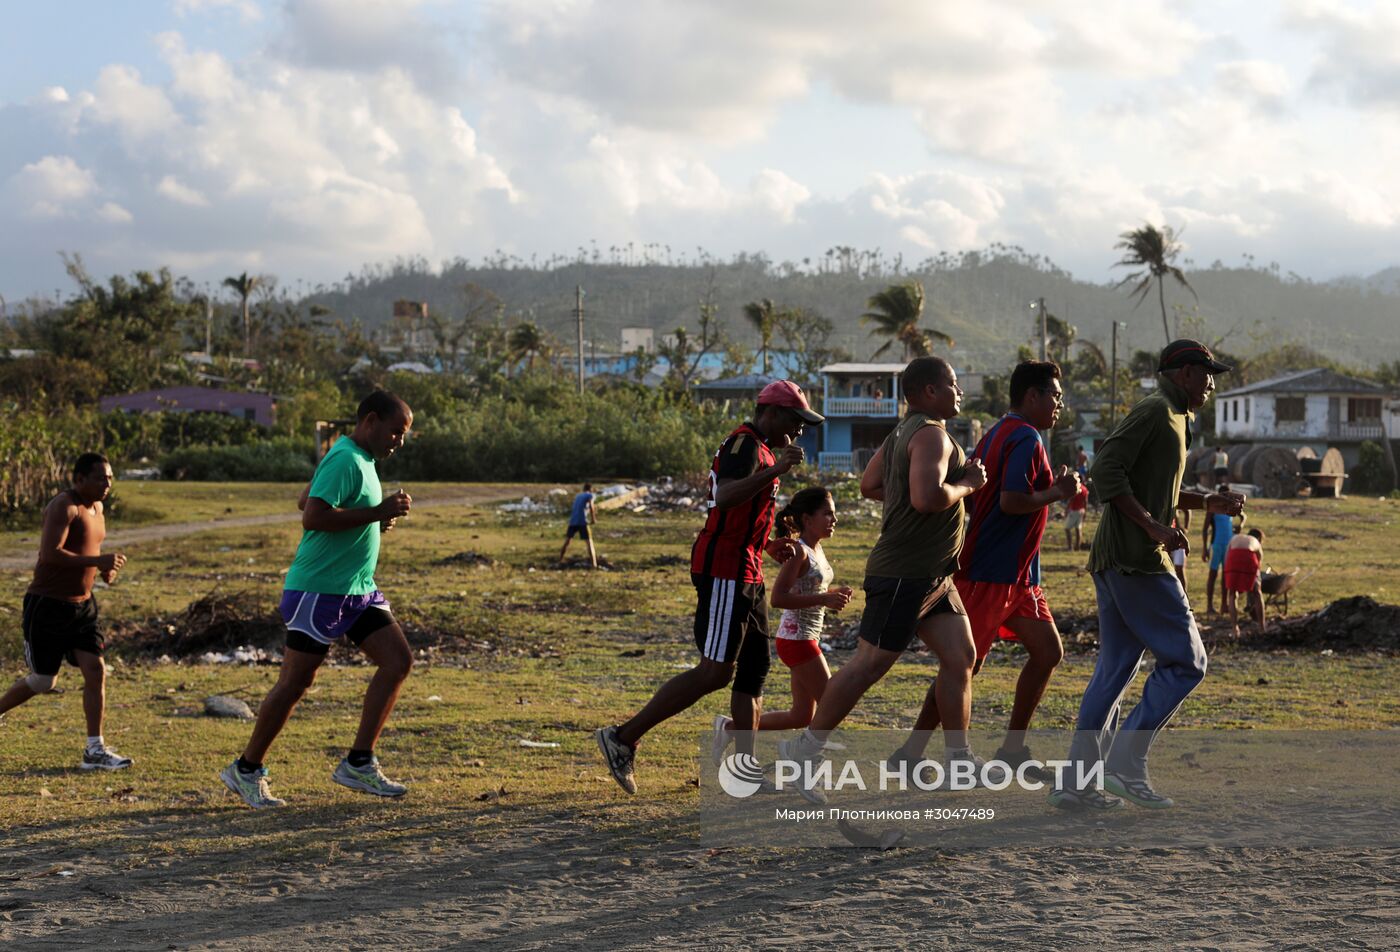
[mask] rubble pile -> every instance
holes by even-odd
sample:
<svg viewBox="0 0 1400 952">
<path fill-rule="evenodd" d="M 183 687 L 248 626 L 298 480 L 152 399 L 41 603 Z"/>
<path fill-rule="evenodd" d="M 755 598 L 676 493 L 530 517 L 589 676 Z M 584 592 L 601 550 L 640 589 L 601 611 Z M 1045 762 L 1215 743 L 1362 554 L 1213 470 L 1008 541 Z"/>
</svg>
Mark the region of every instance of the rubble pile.
<svg viewBox="0 0 1400 952">
<path fill-rule="evenodd" d="M 1246 636 L 1243 640 L 1245 644 L 1332 650 L 1340 652 L 1357 651 L 1378 651 L 1389 654 L 1400 653 L 1400 605 L 1381 604 L 1367 596 L 1354 596 L 1334 601 L 1315 613 L 1271 621 L 1266 631 Z"/>
</svg>

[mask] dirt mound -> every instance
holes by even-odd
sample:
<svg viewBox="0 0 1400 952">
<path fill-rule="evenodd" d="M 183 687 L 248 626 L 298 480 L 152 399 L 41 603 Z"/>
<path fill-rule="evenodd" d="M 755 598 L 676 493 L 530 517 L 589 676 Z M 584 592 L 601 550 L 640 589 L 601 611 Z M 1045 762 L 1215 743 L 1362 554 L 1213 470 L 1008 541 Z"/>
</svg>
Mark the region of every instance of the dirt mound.
<svg viewBox="0 0 1400 952">
<path fill-rule="evenodd" d="M 462 565 L 483 568 L 489 568 L 497 565 L 497 560 L 473 550 L 469 550 L 436 560 L 435 565 Z"/>
<path fill-rule="evenodd" d="M 197 657 L 207 652 L 225 653 L 241 647 L 280 651 L 285 641 L 285 626 L 276 611 L 269 608 L 265 599 L 250 593 L 214 591 L 194 601 L 181 613 L 168 617 L 156 617 L 134 622 L 116 622 L 111 627 L 111 639 L 114 648 L 125 653 L 154 656 L 167 655 L 173 658 Z"/>
<path fill-rule="evenodd" d="M 1271 622 L 1267 632 L 1245 636 L 1243 643 L 1253 646 L 1269 645 L 1340 651 L 1378 651 L 1389 654 L 1400 653 L 1400 605 L 1381 604 L 1366 595 L 1336 600 L 1315 613 Z"/>
<path fill-rule="evenodd" d="M 169 616 L 157 616 L 135 621 L 117 621 L 110 624 L 108 643 L 113 651 L 124 656 L 155 659 L 164 656 L 177 660 L 200 660 L 212 653 L 225 662 L 269 662 L 280 659 L 286 640 L 286 627 L 279 614 L 262 596 L 249 592 L 225 592 L 216 590 L 189 604 L 182 612 Z M 464 645 L 461 637 L 442 630 L 432 624 L 402 617 L 398 620 L 412 648 L 460 648 Z"/>
</svg>

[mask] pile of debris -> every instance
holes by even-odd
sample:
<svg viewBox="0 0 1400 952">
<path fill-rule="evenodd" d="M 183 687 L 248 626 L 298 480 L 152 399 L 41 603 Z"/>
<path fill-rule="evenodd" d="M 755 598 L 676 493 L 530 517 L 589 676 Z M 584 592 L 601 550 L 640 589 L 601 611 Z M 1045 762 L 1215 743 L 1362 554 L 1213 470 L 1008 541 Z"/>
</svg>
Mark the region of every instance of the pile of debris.
<svg viewBox="0 0 1400 952">
<path fill-rule="evenodd" d="M 436 560 L 435 564 L 440 566 L 451 565 L 460 565 L 478 568 L 491 568 L 497 564 L 496 560 L 488 556 L 472 550 L 468 550 Z"/>
<path fill-rule="evenodd" d="M 595 504 L 599 510 L 625 509 L 632 512 L 659 511 L 705 511 L 707 491 L 699 480 L 664 477 L 656 482 L 637 484 L 617 484 L 605 487 L 598 492 L 598 500 Z"/>
<path fill-rule="evenodd" d="M 278 657 L 285 640 L 286 628 L 278 613 L 270 607 L 266 599 L 249 593 L 229 593 L 216 590 L 192 602 L 183 612 L 168 618 L 153 618 L 138 622 L 113 622 L 110 628 L 111 638 L 115 648 L 142 655 L 190 658 L 212 655 L 211 661 L 268 661 Z"/>
<path fill-rule="evenodd" d="M 1265 632 L 1245 636 L 1244 643 L 1254 646 L 1263 645 L 1325 649 L 1340 652 L 1376 651 L 1388 654 L 1400 653 L 1400 605 L 1381 604 L 1366 596 L 1354 596 L 1337 600 L 1312 614 L 1272 621 Z"/>
</svg>

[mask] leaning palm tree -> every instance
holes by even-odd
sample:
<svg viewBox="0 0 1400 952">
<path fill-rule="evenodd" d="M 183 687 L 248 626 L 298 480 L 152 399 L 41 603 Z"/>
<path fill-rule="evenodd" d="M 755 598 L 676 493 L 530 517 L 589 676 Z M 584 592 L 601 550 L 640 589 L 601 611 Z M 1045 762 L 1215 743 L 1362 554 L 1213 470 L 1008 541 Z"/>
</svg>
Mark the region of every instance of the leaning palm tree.
<svg viewBox="0 0 1400 952">
<path fill-rule="evenodd" d="M 897 343 L 902 345 L 905 360 L 931 354 L 934 340 L 942 341 L 949 348 L 954 346 L 953 338 L 941 330 L 917 326 L 922 317 L 925 303 L 925 292 L 921 281 L 914 280 L 890 286 L 869 298 L 866 304 L 871 310 L 861 315 L 861 322 L 876 325 L 870 334 L 890 338 L 872 353 L 872 358 L 881 355 Z"/>
<path fill-rule="evenodd" d="M 252 294 L 257 287 L 264 283 L 263 278 L 258 275 L 250 275 L 246 272 L 236 277 L 226 277 L 221 284 L 232 289 L 240 296 L 242 318 L 244 334 L 244 355 L 248 357 L 250 346 L 250 331 L 251 327 L 249 301 Z"/>
<path fill-rule="evenodd" d="M 512 366 L 524 359 L 527 372 L 532 371 L 536 357 L 546 357 L 550 348 L 545 335 L 537 325 L 530 321 L 525 321 L 512 328 L 508 334 L 507 343 L 510 362 Z"/>
<path fill-rule="evenodd" d="M 1165 309 L 1164 284 L 1166 276 L 1171 276 L 1195 297 L 1196 293 L 1187 280 L 1182 270 L 1173 263 L 1181 248 L 1177 233 L 1169 226 L 1158 227 L 1149 224 L 1120 234 L 1120 240 L 1114 247 L 1125 252 L 1123 257 L 1115 266 L 1140 268 L 1119 282 L 1116 288 L 1136 282 L 1130 296 L 1136 297 L 1138 307 L 1148 294 L 1155 279 L 1159 295 L 1159 302 L 1166 341 L 1170 342 L 1172 338 Z"/>
<path fill-rule="evenodd" d="M 743 305 L 743 312 L 759 333 L 761 358 L 761 373 L 766 376 L 768 372 L 768 357 L 776 327 L 779 314 L 772 300 L 765 298 Z"/>
</svg>

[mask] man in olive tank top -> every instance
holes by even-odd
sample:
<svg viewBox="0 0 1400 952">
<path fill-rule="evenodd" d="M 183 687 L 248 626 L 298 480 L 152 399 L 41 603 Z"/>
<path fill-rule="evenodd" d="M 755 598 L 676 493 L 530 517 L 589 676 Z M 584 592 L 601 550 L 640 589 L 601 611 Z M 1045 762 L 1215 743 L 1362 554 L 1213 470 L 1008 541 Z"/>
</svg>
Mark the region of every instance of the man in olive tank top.
<svg viewBox="0 0 1400 952">
<path fill-rule="evenodd" d="M 809 728 L 798 739 L 780 744 L 780 758 L 797 761 L 818 761 L 828 736 L 918 636 L 941 660 L 935 691 L 951 759 L 972 759 L 966 741 L 975 650 L 972 632 L 953 580 L 963 537 L 965 497 L 981 488 L 987 477 L 980 461 L 967 459 L 942 422 L 959 413 L 962 394 L 952 367 L 940 357 L 920 357 L 910 362 L 901 375 L 901 387 L 910 409 L 867 466 L 861 480 L 861 495 L 884 502 L 881 532 L 867 562 L 865 583 L 866 602 L 855 656 L 831 678 Z M 823 790 L 805 783 L 812 773 L 806 771 L 798 792 L 815 803 L 826 802 Z"/>
</svg>

